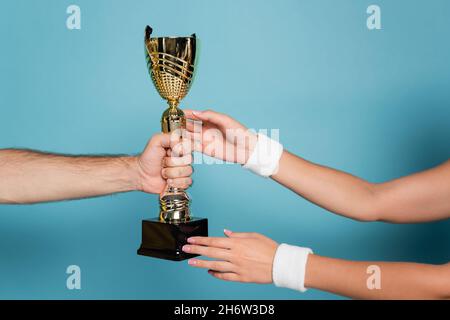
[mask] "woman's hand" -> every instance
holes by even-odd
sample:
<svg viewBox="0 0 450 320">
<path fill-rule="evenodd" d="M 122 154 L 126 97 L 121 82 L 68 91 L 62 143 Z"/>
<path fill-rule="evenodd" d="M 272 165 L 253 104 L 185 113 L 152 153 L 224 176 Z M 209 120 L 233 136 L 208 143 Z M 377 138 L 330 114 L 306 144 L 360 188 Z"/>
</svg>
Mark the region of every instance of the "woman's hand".
<svg viewBox="0 0 450 320">
<path fill-rule="evenodd" d="M 257 135 L 251 132 L 243 125 L 234 119 L 224 114 L 209 110 L 203 111 L 184 110 L 187 120 L 187 129 L 190 136 L 195 142 L 195 150 L 224 161 L 242 164 L 246 163 L 257 141 Z"/>
<path fill-rule="evenodd" d="M 272 269 L 273 261 L 278 244 L 269 238 L 257 233 L 236 233 L 224 229 L 224 233 L 228 238 L 202 237 L 192 237 L 188 239 L 188 244 L 183 247 L 184 252 L 201 255 L 218 260 L 212 261 L 196 259 L 190 259 L 188 263 L 193 266 L 196 267 L 209 269 L 208 273 L 219 279 L 230 281 L 259 283 L 264 284 L 272 283 Z"/>
</svg>

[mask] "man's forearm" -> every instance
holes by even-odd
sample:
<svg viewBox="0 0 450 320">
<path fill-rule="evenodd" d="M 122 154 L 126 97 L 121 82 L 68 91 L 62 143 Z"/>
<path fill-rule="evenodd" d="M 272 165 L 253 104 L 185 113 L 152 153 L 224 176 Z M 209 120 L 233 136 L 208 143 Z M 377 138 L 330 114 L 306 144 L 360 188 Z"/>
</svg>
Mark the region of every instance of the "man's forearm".
<svg viewBox="0 0 450 320">
<path fill-rule="evenodd" d="M 17 150 L 7 149 L 0 151 L 0 203 L 30 203 L 89 197 L 97 196 L 119 192 L 124 192 L 139 189 L 139 176 L 137 159 L 133 157 L 122 156 L 104 157 L 74 156 L 65 156 L 25 150 Z"/>
<path fill-rule="evenodd" d="M 382 262 L 359 262 L 323 257 L 311 254 L 308 259 L 305 278 L 305 286 L 309 288 L 314 288 L 353 298 L 362 299 L 450 299 L 450 264 L 442 265 L 432 265 L 412 263 Z M 379 288 L 368 286 L 368 278 L 379 276 L 380 284 Z M 380 274 L 368 273 L 368 267 L 375 264 Z"/>
</svg>

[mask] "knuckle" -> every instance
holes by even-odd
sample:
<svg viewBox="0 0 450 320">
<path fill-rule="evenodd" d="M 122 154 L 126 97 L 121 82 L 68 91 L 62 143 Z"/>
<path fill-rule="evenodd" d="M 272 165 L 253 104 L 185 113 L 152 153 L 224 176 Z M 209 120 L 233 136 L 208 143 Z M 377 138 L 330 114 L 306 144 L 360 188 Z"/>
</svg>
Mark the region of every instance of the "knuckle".
<svg viewBox="0 0 450 320">
<path fill-rule="evenodd" d="M 170 178 L 172 174 L 172 172 L 171 168 L 165 168 L 163 169 L 164 173 L 164 177 L 166 178 Z"/>
<path fill-rule="evenodd" d="M 211 268 L 216 270 L 220 269 L 220 264 L 218 262 L 212 261 L 214 262 L 210 262 L 210 264 Z"/>
<path fill-rule="evenodd" d="M 202 248 L 202 254 L 207 256 L 214 255 L 215 251 L 213 248 Z"/>
<path fill-rule="evenodd" d="M 155 134 L 151 139 L 150 138 L 149 145 L 153 146 L 158 145 L 159 141 L 163 138 L 163 133 L 157 133 L 159 134 Z"/>
<path fill-rule="evenodd" d="M 175 146 L 171 148 L 171 154 L 175 156 L 178 155 L 179 151 L 179 147 L 180 146 L 176 145 Z"/>
<path fill-rule="evenodd" d="M 175 186 L 180 188 L 184 188 L 185 187 L 185 183 L 183 178 L 176 178 L 174 181 Z"/>
<path fill-rule="evenodd" d="M 196 265 L 198 267 L 205 267 L 205 261 L 201 260 L 197 260 Z"/>
<path fill-rule="evenodd" d="M 164 167 L 170 166 L 170 158 L 166 156 L 163 158 L 163 162 L 162 162 Z"/>
<path fill-rule="evenodd" d="M 191 247 L 191 251 L 195 253 L 201 254 L 203 253 L 202 246 L 199 246 L 195 245 Z"/>
</svg>

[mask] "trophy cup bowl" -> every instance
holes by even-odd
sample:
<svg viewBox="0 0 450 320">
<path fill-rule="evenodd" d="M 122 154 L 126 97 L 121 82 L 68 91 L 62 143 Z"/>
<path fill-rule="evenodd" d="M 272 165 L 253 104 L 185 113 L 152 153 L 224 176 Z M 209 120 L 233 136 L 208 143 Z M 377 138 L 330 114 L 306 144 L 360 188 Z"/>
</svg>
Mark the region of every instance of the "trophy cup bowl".
<svg viewBox="0 0 450 320">
<path fill-rule="evenodd" d="M 181 134 L 181 130 L 185 128 L 186 122 L 183 111 L 178 108 L 179 103 L 187 94 L 193 81 L 196 69 L 195 65 L 196 61 L 197 39 L 194 33 L 189 37 L 151 37 L 152 28 L 148 25 L 145 30 L 145 53 L 149 72 L 153 83 L 162 98 L 167 101 L 168 107 L 162 115 L 161 124 L 163 133 L 170 133 Z M 178 261 L 197 256 L 185 253 L 181 249 L 190 236 L 208 236 L 207 219 L 192 217 L 190 211 L 190 198 L 184 189 L 169 187 L 160 195 L 160 212 L 158 218 L 142 220 L 142 243 L 137 254 L 153 257 Z"/>
</svg>

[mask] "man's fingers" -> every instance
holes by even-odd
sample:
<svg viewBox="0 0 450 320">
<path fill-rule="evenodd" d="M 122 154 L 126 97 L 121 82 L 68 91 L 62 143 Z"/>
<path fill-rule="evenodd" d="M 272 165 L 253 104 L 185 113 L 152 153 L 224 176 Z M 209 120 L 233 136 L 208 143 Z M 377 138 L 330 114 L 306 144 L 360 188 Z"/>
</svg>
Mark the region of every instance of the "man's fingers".
<svg viewBox="0 0 450 320">
<path fill-rule="evenodd" d="M 171 144 L 171 135 L 166 133 L 158 133 L 152 137 L 149 143 L 152 146 L 167 148 L 169 148 Z"/>
<path fill-rule="evenodd" d="M 231 255 L 230 251 L 226 249 L 223 249 L 210 247 L 195 245 L 184 245 L 182 249 L 183 249 L 184 252 L 193 254 L 197 254 L 211 258 L 216 259 L 224 260 L 226 261 L 230 261 Z"/>
<path fill-rule="evenodd" d="M 181 157 L 165 157 L 164 160 L 164 166 L 167 167 L 172 167 L 187 166 L 191 164 L 193 160 L 192 154 L 188 154 Z"/>
<path fill-rule="evenodd" d="M 188 177 L 186 178 L 180 178 L 172 179 L 168 179 L 168 182 L 169 186 L 176 188 L 186 189 L 193 184 L 192 183 L 192 178 Z"/>
<path fill-rule="evenodd" d="M 191 244 L 200 245 L 219 248 L 228 249 L 232 248 L 234 243 L 232 239 L 216 237 L 192 237 L 187 239 L 188 243 Z"/>
<path fill-rule="evenodd" d="M 176 143 L 171 145 L 170 154 L 170 155 L 179 157 L 188 154 L 192 153 L 194 147 L 192 141 L 189 139 L 182 139 L 182 140 Z"/>
<path fill-rule="evenodd" d="M 186 137 L 184 138 L 188 139 L 192 142 L 197 141 L 201 141 L 202 139 L 202 133 L 200 132 L 193 132 L 187 131 L 186 133 Z"/>
<path fill-rule="evenodd" d="M 202 133 L 198 132 L 188 132 L 187 131 L 186 138 L 191 140 L 192 141 L 201 141 L 202 139 Z"/>
<path fill-rule="evenodd" d="M 202 144 L 202 137 L 201 133 L 194 133 L 188 132 L 186 136 L 187 138 L 191 140 L 193 151 L 200 152 L 202 152 L 204 147 Z"/>
<path fill-rule="evenodd" d="M 220 272 L 212 270 L 208 270 L 208 273 L 214 277 L 218 279 L 228 281 L 232 281 L 239 282 L 240 280 L 239 275 L 235 273 L 229 272 Z"/>
<path fill-rule="evenodd" d="M 196 259 L 191 259 L 188 261 L 189 265 L 200 268 L 210 269 L 215 271 L 226 272 L 231 272 L 234 270 L 234 266 L 232 263 L 225 261 L 212 261 Z"/>
<path fill-rule="evenodd" d="M 159 133 L 154 135 L 149 142 L 148 145 L 154 147 L 161 147 L 168 150 L 167 153 L 168 156 L 177 156 L 179 157 L 188 154 L 192 153 L 194 148 L 193 141 L 193 137 L 190 135 L 189 137 L 187 131 L 183 131 L 183 138 L 179 134 L 169 133 Z"/>
<path fill-rule="evenodd" d="M 177 167 L 173 167 L 163 168 L 161 172 L 162 177 L 166 179 L 173 179 L 186 177 L 190 177 L 192 174 L 193 170 L 191 166 L 189 165 L 190 166 Z"/>
</svg>

